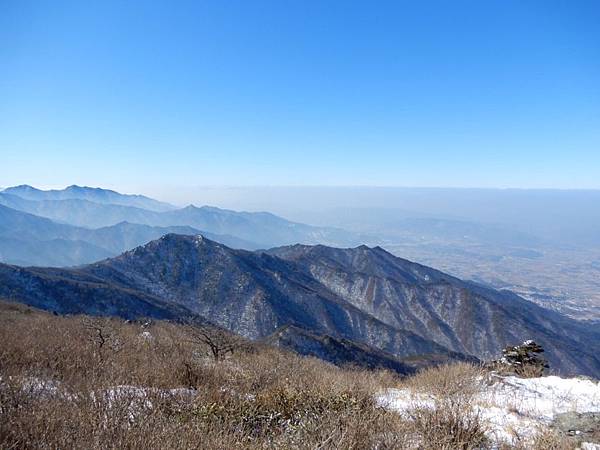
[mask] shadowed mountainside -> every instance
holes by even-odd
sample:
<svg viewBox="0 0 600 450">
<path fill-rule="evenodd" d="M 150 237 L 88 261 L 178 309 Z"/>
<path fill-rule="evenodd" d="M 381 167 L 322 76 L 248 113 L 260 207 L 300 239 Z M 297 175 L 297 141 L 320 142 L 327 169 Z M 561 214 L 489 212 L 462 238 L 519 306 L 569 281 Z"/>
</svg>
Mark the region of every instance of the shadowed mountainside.
<svg viewBox="0 0 600 450">
<path fill-rule="evenodd" d="M 395 257 L 379 248 L 360 247 L 349 249 L 299 245 L 258 252 L 234 250 L 200 236 L 184 236 L 170 234 L 116 257 L 74 270 L 31 269 L 3 266 L 0 272 L 0 296 L 63 313 L 82 312 L 128 316 L 139 314 L 162 314 L 167 317 L 184 319 L 186 314 L 196 314 L 224 328 L 253 339 L 268 338 L 286 325 L 305 330 L 300 337 L 321 336 L 310 340 L 313 347 L 327 335 L 335 340 L 329 347 L 329 360 L 344 340 L 372 349 L 372 355 L 382 351 L 396 359 L 413 358 L 426 354 L 465 355 L 484 359 L 496 356 L 502 347 L 533 338 L 546 348 L 551 365 L 565 373 L 600 374 L 600 334 L 591 328 L 535 305 L 518 297 L 467 283 L 432 269 Z M 295 332 L 288 345 L 294 347 L 300 338 Z M 144 313 L 146 306 L 155 310 Z"/>
</svg>

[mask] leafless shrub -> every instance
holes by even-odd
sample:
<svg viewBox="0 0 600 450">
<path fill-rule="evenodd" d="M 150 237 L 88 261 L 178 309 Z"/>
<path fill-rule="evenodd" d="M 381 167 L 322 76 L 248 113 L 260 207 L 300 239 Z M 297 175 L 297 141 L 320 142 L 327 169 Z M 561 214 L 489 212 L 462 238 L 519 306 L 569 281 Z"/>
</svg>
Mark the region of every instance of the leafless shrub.
<svg viewBox="0 0 600 450">
<path fill-rule="evenodd" d="M 485 448 L 487 442 L 485 426 L 479 414 L 472 406 L 474 396 L 480 391 L 484 384 L 484 371 L 479 367 L 464 363 L 427 369 L 408 379 L 407 384 L 413 392 L 427 396 L 431 404 L 426 405 L 418 404 L 409 412 L 410 421 L 413 427 L 413 433 L 420 449 L 449 449 L 463 450 Z"/>
<path fill-rule="evenodd" d="M 487 375 L 486 370 L 479 366 L 466 363 L 456 363 L 458 364 L 444 365 L 426 369 L 421 371 L 414 376 L 407 379 L 406 383 L 410 388 L 416 392 L 424 392 L 432 395 L 440 399 L 446 399 L 459 401 L 464 403 L 470 401 L 474 395 L 478 393 L 485 384 Z"/>
<path fill-rule="evenodd" d="M 522 446 L 523 450 L 527 449 L 534 450 L 572 450 L 577 447 L 575 441 L 553 430 L 542 430 L 534 436 L 533 441 L 529 444 Z M 518 450 L 522 450 L 519 447 Z"/>
<path fill-rule="evenodd" d="M 464 450 L 486 448 L 488 441 L 485 434 L 486 429 L 483 425 L 478 413 L 466 405 L 451 405 L 447 403 L 438 403 L 432 408 L 418 408 L 411 411 L 410 415 L 416 436 L 418 436 L 419 448 L 427 449 Z"/>
</svg>

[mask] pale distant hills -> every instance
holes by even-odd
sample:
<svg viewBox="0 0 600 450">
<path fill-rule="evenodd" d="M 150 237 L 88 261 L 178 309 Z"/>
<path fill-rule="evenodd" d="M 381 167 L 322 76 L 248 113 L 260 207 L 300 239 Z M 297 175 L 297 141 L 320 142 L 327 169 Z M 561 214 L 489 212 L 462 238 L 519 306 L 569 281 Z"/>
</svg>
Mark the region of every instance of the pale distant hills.
<svg viewBox="0 0 600 450">
<path fill-rule="evenodd" d="M 315 227 L 290 221 L 266 212 L 239 212 L 206 206 L 198 207 L 192 205 L 179 209 L 174 206 L 139 195 L 125 195 L 114 191 L 88 187 L 70 186 L 62 190 L 42 190 L 25 185 L 8 188 L 0 192 L 0 261 L 15 264 L 48 266 L 68 266 L 88 263 L 118 254 L 168 233 L 197 234 L 201 232 L 212 239 L 232 247 L 251 250 L 295 243 L 342 245 L 356 245 L 360 243 L 360 235 L 329 227 Z"/>
<path fill-rule="evenodd" d="M 61 190 L 41 190 L 28 185 L 20 185 L 4 189 L 3 193 L 15 195 L 26 200 L 42 201 L 55 200 L 87 200 L 96 203 L 118 205 L 135 207 L 155 211 L 165 211 L 176 209 L 173 205 L 155 200 L 142 195 L 121 194 L 112 190 L 73 185 Z"/>
</svg>

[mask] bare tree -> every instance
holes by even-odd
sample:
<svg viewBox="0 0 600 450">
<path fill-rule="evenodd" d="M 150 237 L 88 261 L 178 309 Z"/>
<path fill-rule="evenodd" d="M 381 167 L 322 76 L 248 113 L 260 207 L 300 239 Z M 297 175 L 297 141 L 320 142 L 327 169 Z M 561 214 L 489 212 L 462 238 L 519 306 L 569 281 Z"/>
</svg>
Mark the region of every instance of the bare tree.
<svg viewBox="0 0 600 450">
<path fill-rule="evenodd" d="M 107 348 L 115 352 L 119 352 L 122 348 L 122 343 L 118 335 L 105 318 L 95 317 L 85 317 L 83 321 L 84 330 L 86 330 L 88 342 L 96 349 L 96 353 L 102 364 L 105 359 L 105 351 Z"/>
<path fill-rule="evenodd" d="M 208 353 L 215 361 L 220 361 L 229 354 L 233 354 L 236 350 L 242 347 L 242 342 L 241 338 L 215 327 L 205 325 L 201 326 L 195 325 L 189 325 L 186 327 L 190 338 L 189 342 L 200 346 L 207 347 Z"/>
</svg>

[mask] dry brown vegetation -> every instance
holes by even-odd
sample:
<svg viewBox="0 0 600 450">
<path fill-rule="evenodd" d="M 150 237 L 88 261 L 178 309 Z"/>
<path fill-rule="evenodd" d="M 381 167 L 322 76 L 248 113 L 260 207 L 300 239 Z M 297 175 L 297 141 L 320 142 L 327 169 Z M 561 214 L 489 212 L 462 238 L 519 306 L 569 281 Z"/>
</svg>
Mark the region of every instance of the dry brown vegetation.
<svg viewBox="0 0 600 450">
<path fill-rule="evenodd" d="M 542 430 L 534 439 L 533 445 L 535 450 L 572 450 L 574 447 L 574 442 L 573 440 L 561 435 L 557 432 L 550 430 Z"/>
<path fill-rule="evenodd" d="M 488 442 L 485 435 L 486 429 L 479 416 L 472 406 L 474 397 L 480 390 L 484 381 L 483 369 L 466 363 L 459 363 L 425 370 L 408 379 L 405 384 L 415 393 L 427 395 L 433 403 L 433 407 L 415 407 L 409 414 L 416 433 L 421 438 L 424 448 L 447 449 L 473 449 L 486 448 Z"/>
<path fill-rule="evenodd" d="M 0 307 L 0 377 L 0 448 L 373 448 L 395 448 L 395 415 L 375 406 L 372 394 L 382 386 L 397 383 L 398 379 L 391 373 L 340 369 L 316 359 L 304 358 L 276 349 L 251 345 L 237 346 L 214 358 L 214 349 L 186 326 L 159 321 L 146 326 L 141 323 L 126 323 L 119 319 L 55 316 L 17 305 L 2 303 Z"/>
<path fill-rule="evenodd" d="M 366 449 L 462 449 L 485 448 L 487 444 L 479 418 L 468 409 L 468 400 L 480 369 L 464 364 L 427 370 L 406 381 L 389 372 L 339 368 L 313 358 L 307 358 L 276 349 L 215 335 L 215 330 L 200 334 L 189 327 L 166 322 L 128 323 L 118 319 L 56 316 L 18 305 L 0 302 L 0 448 L 186 448 L 229 449 L 237 448 Z M 409 419 L 378 407 L 373 396 L 382 389 L 402 385 L 432 393 L 441 399 L 434 409 L 415 411 Z M 206 340 L 207 335 L 225 349 L 217 352 Z"/>
</svg>

